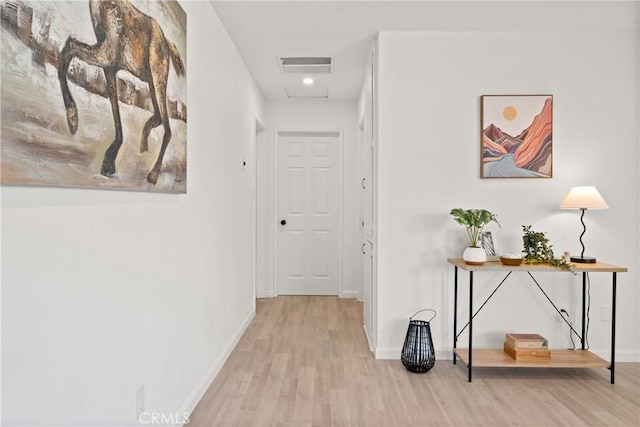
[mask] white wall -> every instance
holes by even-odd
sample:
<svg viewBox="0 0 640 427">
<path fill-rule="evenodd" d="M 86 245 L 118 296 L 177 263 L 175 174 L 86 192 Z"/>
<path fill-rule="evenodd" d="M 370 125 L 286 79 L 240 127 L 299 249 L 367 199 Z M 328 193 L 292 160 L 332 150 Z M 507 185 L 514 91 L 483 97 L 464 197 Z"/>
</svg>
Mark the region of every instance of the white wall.
<svg viewBox="0 0 640 427">
<path fill-rule="evenodd" d="M 618 276 L 618 360 L 639 360 L 638 273 L 639 268 L 638 81 L 639 54 L 637 5 L 629 3 L 619 26 L 605 30 L 526 32 L 383 32 L 379 34 L 378 293 L 378 357 L 399 358 L 409 315 L 421 307 L 433 308 L 440 314 L 432 323 L 435 345 L 441 356 L 450 356 L 452 341 L 453 267 L 445 262 L 447 257 L 461 256 L 466 237 L 465 231 L 447 214 L 451 208 L 485 208 L 497 213 L 502 227 L 490 226 L 504 251 L 521 252 L 521 225 L 532 225 L 536 231 L 546 231 L 558 255 L 567 250 L 578 253 L 581 228 L 578 211 L 558 211 L 558 205 L 574 185 L 596 185 L 611 208 L 587 213 L 586 251 L 604 261 L 629 267 L 629 272 Z M 554 94 L 554 177 L 550 179 L 507 179 L 485 180 L 479 179 L 480 129 L 480 96 L 484 94 Z M 500 347 L 506 331 L 536 332 L 547 336 L 555 348 L 569 346 L 568 332 L 544 298 L 524 277 L 511 278 L 474 322 L 474 344 L 481 347 Z M 601 305 L 610 306 L 611 274 L 591 274 L 591 320 L 589 338 L 591 349 L 609 359 L 610 322 L 601 321 Z M 579 325 L 579 276 L 549 272 L 538 277 L 552 298 L 567 308 L 571 316 Z M 477 275 L 476 280 L 476 308 L 488 296 L 500 278 L 495 274 Z M 461 272 L 462 301 L 466 301 L 467 275 Z M 466 302 L 460 313 L 461 319 L 469 316 Z"/>
<path fill-rule="evenodd" d="M 264 144 L 258 145 L 258 214 L 259 218 L 258 251 L 258 259 L 267 261 L 258 265 L 257 297 L 275 297 L 274 270 L 274 233 L 276 221 L 273 203 L 274 179 L 274 140 L 276 131 L 342 131 L 342 148 L 343 176 L 342 225 L 343 235 L 342 282 L 339 295 L 343 297 L 356 297 L 360 283 L 358 279 L 359 235 L 359 227 L 357 137 L 357 101 L 303 100 L 286 100 L 282 101 L 270 100 L 265 103 L 265 121 L 267 128 Z"/>
<path fill-rule="evenodd" d="M 58 188 L 2 187 L 2 425 L 134 425 L 134 392 L 143 383 L 146 391 L 146 411 L 168 414 L 191 410 L 219 368 L 255 312 L 251 228 L 251 189 L 255 180 L 253 147 L 255 117 L 262 117 L 263 99 L 211 6 L 205 2 L 181 2 L 188 15 L 188 192 L 184 195 L 174 195 Z"/>
</svg>

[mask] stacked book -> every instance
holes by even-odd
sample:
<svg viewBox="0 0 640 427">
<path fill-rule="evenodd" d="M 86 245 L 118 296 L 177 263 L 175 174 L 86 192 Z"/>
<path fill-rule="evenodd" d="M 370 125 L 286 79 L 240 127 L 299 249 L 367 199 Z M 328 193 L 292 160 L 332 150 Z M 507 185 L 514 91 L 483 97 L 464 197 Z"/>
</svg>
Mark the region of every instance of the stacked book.
<svg viewBox="0 0 640 427">
<path fill-rule="evenodd" d="M 548 340 L 538 334 L 525 334 L 507 333 L 504 345 L 504 351 L 515 360 L 525 360 L 529 361 L 534 360 L 550 360 L 550 352 L 548 348 Z"/>
</svg>

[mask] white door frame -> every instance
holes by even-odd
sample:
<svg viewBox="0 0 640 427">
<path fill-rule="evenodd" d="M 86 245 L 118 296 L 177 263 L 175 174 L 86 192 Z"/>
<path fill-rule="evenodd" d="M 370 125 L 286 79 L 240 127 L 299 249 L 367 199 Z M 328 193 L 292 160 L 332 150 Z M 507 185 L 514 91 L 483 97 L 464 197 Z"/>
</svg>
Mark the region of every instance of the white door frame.
<svg viewBox="0 0 640 427">
<path fill-rule="evenodd" d="M 280 219 L 278 209 L 278 192 L 277 175 L 278 171 L 277 150 L 277 146 L 280 135 L 294 135 L 310 136 L 337 135 L 339 147 L 337 151 L 338 179 L 338 209 L 337 234 L 339 242 L 338 247 L 338 267 L 337 265 L 338 285 L 337 296 L 340 296 L 343 289 L 343 283 L 342 279 L 343 271 L 343 247 L 344 245 L 343 224 L 344 219 L 343 214 L 344 172 L 343 157 L 344 143 L 344 132 L 341 130 L 293 130 L 275 129 L 273 135 L 273 174 L 272 178 L 273 186 L 273 222 L 272 227 L 273 237 L 273 280 L 274 296 L 279 296 L 277 279 L 278 277 L 278 242 L 277 233 Z"/>
<path fill-rule="evenodd" d="M 258 174 L 258 144 L 264 142 L 265 127 L 259 119 L 254 116 L 254 135 L 252 151 L 253 159 L 253 163 L 252 168 L 254 177 L 252 200 L 252 234 L 253 242 L 252 246 L 253 268 L 253 288 L 254 290 L 253 297 L 254 302 L 258 294 L 258 276 L 259 272 L 258 259 L 258 251 L 259 237 L 264 238 L 264 236 L 259 233 L 258 223 L 258 183 L 259 179 Z"/>
</svg>

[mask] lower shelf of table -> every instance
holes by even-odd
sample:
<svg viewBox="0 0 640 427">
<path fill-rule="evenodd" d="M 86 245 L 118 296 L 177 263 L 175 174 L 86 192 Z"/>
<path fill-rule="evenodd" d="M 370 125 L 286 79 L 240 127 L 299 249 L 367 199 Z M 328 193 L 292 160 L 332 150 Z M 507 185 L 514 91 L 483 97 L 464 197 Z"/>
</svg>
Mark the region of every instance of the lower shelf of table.
<svg viewBox="0 0 640 427">
<path fill-rule="evenodd" d="M 550 360 L 535 360 L 531 361 L 523 360 L 516 360 L 512 358 L 501 349 L 474 349 L 473 354 L 472 367 L 524 367 L 547 368 L 594 368 L 603 367 L 608 368 L 612 364 L 587 350 L 551 350 L 550 356 Z M 467 348 L 455 348 L 454 352 L 466 367 L 468 364 L 469 360 Z"/>
</svg>

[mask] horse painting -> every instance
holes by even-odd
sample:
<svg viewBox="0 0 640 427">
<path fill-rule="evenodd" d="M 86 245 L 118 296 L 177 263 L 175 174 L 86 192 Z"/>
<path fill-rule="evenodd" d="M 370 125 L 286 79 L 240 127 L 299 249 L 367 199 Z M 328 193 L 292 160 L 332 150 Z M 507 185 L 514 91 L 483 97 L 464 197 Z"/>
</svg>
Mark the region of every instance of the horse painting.
<svg viewBox="0 0 640 427">
<path fill-rule="evenodd" d="M 170 63 L 172 62 L 177 75 L 181 76 L 185 74 L 184 64 L 175 45 L 166 38 L 159 24 L 151 17 L 140 11 L 127 0 L 89 0 L 89 9 L 93 28 L 97 42 L 93 46 L 69 36 L 60 52 L 57 70 L 65 108 L 68 127 L 72 134 L 77 133 L 79 120 L 78 109 L 68 85 L 67 74 L 72 59 L 76 58 L 88 64 L 102 68 L 106 81 L 106 89 L 115 126 L 115 138 L 104 154 L 100 171 L 102 175 L 110 177 L 116 174 L 116 158 L 123 142 L 123 132 L 118 101 L 118 87 L 116 75 L 121 70 L 127 71 L 148 84 L 153 109 L 151 118 L 143 125 L 140 143 L 140 152 L 148 152 L 148 140 L 150 131 L 163 124 L 164 132 L 162 142 L 157 159 L 147 176 L 147 182 L 156 185 L 164 155 L 172 136 L 167 105 L 167 85 Z"/>
</svg>

